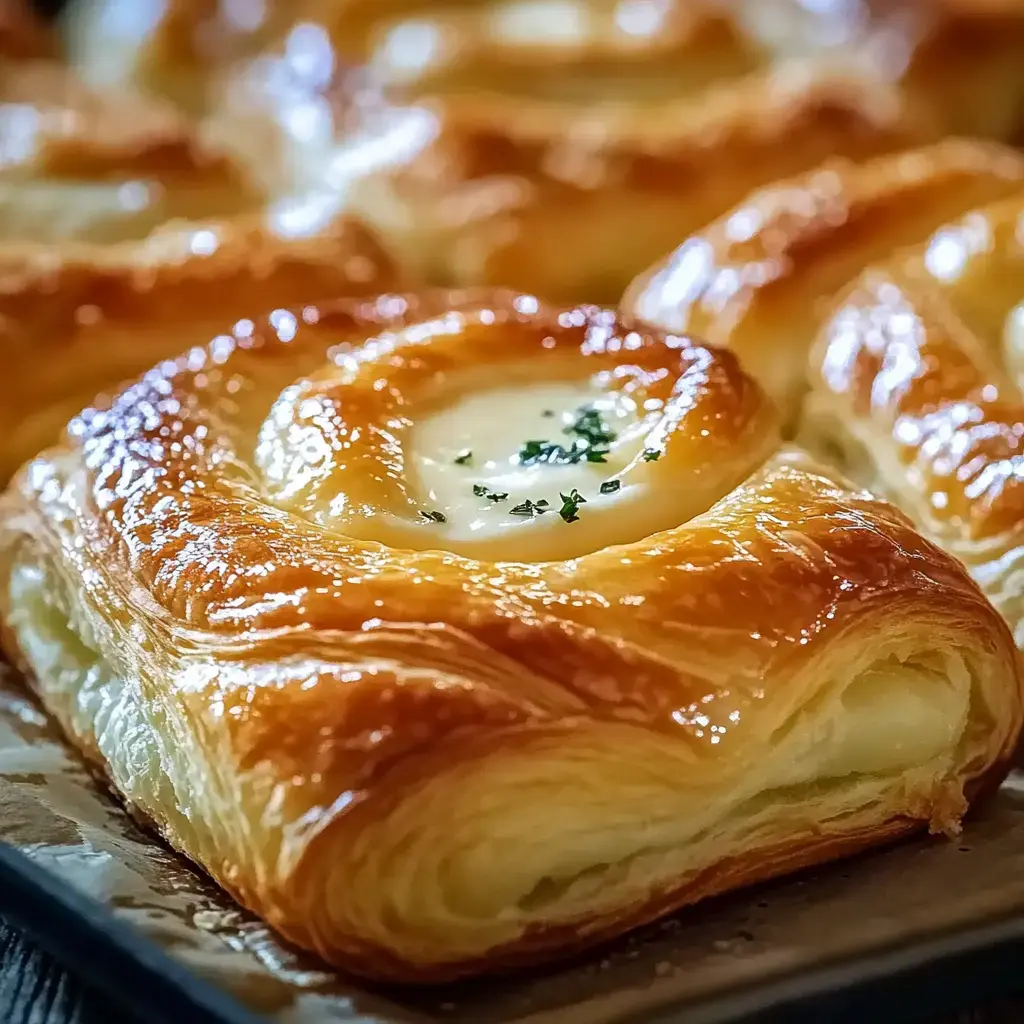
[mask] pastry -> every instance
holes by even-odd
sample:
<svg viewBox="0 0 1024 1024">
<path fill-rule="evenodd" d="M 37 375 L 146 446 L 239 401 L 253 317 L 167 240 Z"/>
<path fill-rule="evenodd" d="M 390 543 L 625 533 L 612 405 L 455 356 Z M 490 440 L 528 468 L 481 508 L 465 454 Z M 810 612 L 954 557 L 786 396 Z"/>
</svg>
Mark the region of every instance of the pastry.
<svg viewBox="0 0 1024 1024">
<path fill-rule="evenodd" d="M 815 15 L 799 2 L 578 3 L 379 3 L 353 0 L 324 6 L 320 32 L 306 24 L 261 72 L 230 91 L 221 115 L 231 123 L 231 111 L 271 106 L 287 140 L 277 148 L 296 154 L 282 176 L 307 187 L 310 176 L 370 221 L 418 277 L 440 285 L 508 284 L 561 300 L 615 302 L 632 276 L 759 185 L 809 169 L 833 155 L 859 159 L 963 131 L 1004 139 L 1018 134 L 1024 46 L 1024 4 L 933 2 L 828 5 Z M 333 59 L 344 72 L 332 75 L 327 39 L 336 40 Z M 364 56 L 364 75 L 351 73 L 351 60 Z"/>
<path fill-rule="evenodd" d="M 995 144 L 948 140 L 926 148 L 882 156 L 861 165 L 836 159 L 806 174 L 759 189 L 709 225 L 683 241 L 670 255 L 641 274 L 628 288 L 621 305 L 628 313 L 667 331 L 689 331 L 736 352 L 745 367 L 785 410 L 788 427 L 795 425 L 807 387 L 806 356 L 837 291 L 868 264 L 901 247 L 927 238 L 937 225 L 980 204 L 1019 192 L 1024 186 L 1024 156 Z"/>
<path fill-rule="evenodd" d="M 833 154 L 859 159 L 963 131 L 1003 139 L 1018 135 L 1024 49 L 1024 0 L 867 0 L 814 6 L 793 0 L 490 0 L 318 0 L 254 5 L 247 17 L 209 0 L 172 0 L 147 20 L 125 18 L 126 0 L 80 2 L 69 35 L 75 65 L 91 80 L 145 85 L 203 115 L 207 134 L 229 149 L 267 194 L 302 196 L 368 217 L 414 276 L 441 286 L 510 285 L 559 300 L 615 302 L 636 273 L 761 184 L 811 168 Z M 131 26 L 119 35 L 116 61 L 109 58 L 111 25 Z"/>
<path fill-rule="evenodd" d="M 634 281 L 622 303 L 624 311 L 664 330 L 694 332 L 730 349 L 784 410 L 785 432 L 863 485 L 894 500 L 926 534 L 961 559 L 1004 614 L 1024 647 L 1024 585 L 1015 552 L 1024 533 L 1024 497 L 1016 497 L 1014 453 L 1024 432 L 1015 403 L 1022 365 L 1015 338 L 1024 256 L 1016 231 L 1024 210 L 1024 160 L 1017 152 L 988 144 L 952 140 L 923 149 L 881 157 L 860 165 L 838 160 L 804 176 L 761 189 Z"/>
<path fill-rule="evenodd" d="M 176 223 L 162 226 L 144 239 L 107 245 L 20 243 L 0 247 L 0 355 L 5 367 L 3 395 L 0 401 L 0 481 L 4 481 L 25 460 L 56 440 L 68 420 L 98 395 L 191 346 L 200 345 L 252 312 L 313 301 L 325 295 L 361 295 L 393 287 L 398 279 L 394 264 L 367 229 L 354 218 L 343 217 L 306 238 L 302 225 L 290 225 L 281 210 L 283 221 L 264 214 L 223 221 Z"/>
<path fill-rule="evenodd" d="M 958 562 L 918 534 L 899 511 L 779 444 L 776 409 L 730 353 L 682 336 L 664 335 L 595 307 L 551 309 L 526 294 L 484 293 L 328 302 L 241 323 L 76 417 L 61 442 L 25 466 L 0 500 L 0 603 L 4 649 L 30 676 L 43 703 L 136 812 L 290 940 L 339 966 L 387 981 L 431 981 L 550 961 L 704 897 L 925 829 L 955 833 L 970 798 L 1000 781 L 1023 723 L 1022 679 L 1010 631 Z"/>
<path fill-rule="evenodd" d="M 1024 186 L 1011 196 L 940 222 L 920 245 L 899 252 L 866 269 L 838 300 L 811 357 L 812 391 L 805 416 L 807 437 L 861 478 L 896 500 L 928 535 L 963 561 L 1008 621 L 1020 646 L 1024 647 L 1024 491 L 1022 483 L 1024 308 L 1024 247 L 1020 229 L 1024 212 Z"/>
<path fill-rule="evenodd" d="M 329 6 L 330 0 L 228 0 L 162 0 L 158 3 L 141 3 L 137 0 L 71 0 L 63 17 L 63 35 L 69 60 L 87 83 L 104 89 L 127 86 L 167 99 L 195 117 L 206 113 L 221 76 L 234 65 L 256 56 L 310 14 L 317 14 Z"/>
<path fill-rule="evenodd" d="M 264 197 L 240 164 L 224 150 L 204 140 L 192 124 L 167 104 L 135 93 L 91 90 L 57 60 L 0 62 L 0 239 L 57 242 L 67 239 L 104 243 L 142 237 L 167 220 L 231 216 L 257 207 Z"/>
<path fill-rule="evenodd" d="M 98 395 L 190 345 L 204 343 L 242 316 L 333 296 L 375 293 L 398 284 L 394 264 L 367 229 L 355 217 L 332 210 L 319 217 L 314 205 L 271 196 L 225 147 L 213 142 L 195 121 L 163 99 L 147 95 L 128 84 L 104 88 L 88 84 L 61 60 L 55 39 L 21 4 L 8 0 L 0 6 L 0 242 L 0 352 L 6 367 L 4 394 L 0 400 L 0 481 L 57 437 L 69 418 Z"/>
</svg>

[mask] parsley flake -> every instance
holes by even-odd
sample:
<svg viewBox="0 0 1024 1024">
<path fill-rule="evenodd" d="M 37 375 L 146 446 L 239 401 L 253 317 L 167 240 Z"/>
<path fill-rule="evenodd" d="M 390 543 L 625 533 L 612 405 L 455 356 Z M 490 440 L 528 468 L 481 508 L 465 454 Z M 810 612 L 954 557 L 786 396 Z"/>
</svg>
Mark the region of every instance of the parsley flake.
<svg viewBox="0 0 1024 1024">
<path fill-rule="evenodd" d="M 508 492 L 491 492 L 487 494 L 488 501 L 497 502 L 505 501 L 508 497 Z"/>
<path fill-rule="evenodd" d="M 443 523 L 447 521 L 447 517 L 441 512 L 437 510 L 420 510 L 419 514 L 425 521 L 432 522 Z"/>
<path fill-rule="evenodd" d="M 531 517 L 542 514 L 549 510 L 545 507 L 550 503 L 543 499 L 539 502 L 534 502 L 529 499 L 527 499 L 509 510 L 509 514 L 518 516 Z"/>
<path fill-rule="evenodd" d="M 471 462 L 473 455 L 472 449 L 464 449 L 453 459 L 455 465 L 466 465 Z"/>
<path fill-rule="evenodd" d="M 614 479 L 602 482 L 600 486 L 600 494 L 609 494 L 617 492 L 621 486 L 621 481 Z"/>
<path fill-rule="evenodd" d="M 559 514 L 566 523 L 571 523 L 579 520 L 578 511 L 580 504 L 586 503 L 586 499 L 580 494 L 576 488 L 572 488 L 569 495 L 561 494 L 559 496 L 563 503 L 561 509 L 559 509 Z"/>
<path fill-rule="evenodd" d="M 586 441 L 590 447 L 597 447 L 607 445 L 616 439 L 616 435 L 602 419 L 600 413 L 592 407 L 585 407 L 578 410 L 576 418 L 572 424 L 563 430 L 568 434 L 574 434 Z"/>
<path fill-rule="evenodd" d="M 485 485 L 481 484 L 474 484 L 472 488 L 474 496 L 482 497 L 487 494 L 488 489 Z"/>
<path fill-rule="evenodd" d="M 605 448 L 595 448 L 584 442 L 573 441 L 571 447 L 567 448 L 559 444 L 547 441 L 531 440 L 523 444 L 518 454 L 518 460 L 521 465 L 550 464 L 557 465 L 572 465 L 585 461 L 595 463 L 605 462 L 609 450 Z"/>
<path fill-rule="evenodd" d="M 658 450 L 654 449 L 645 449 L 643 452 L 644 461 L 649 462 L 657 461 L 660 457 L 662 453 Z"/>
</svg>

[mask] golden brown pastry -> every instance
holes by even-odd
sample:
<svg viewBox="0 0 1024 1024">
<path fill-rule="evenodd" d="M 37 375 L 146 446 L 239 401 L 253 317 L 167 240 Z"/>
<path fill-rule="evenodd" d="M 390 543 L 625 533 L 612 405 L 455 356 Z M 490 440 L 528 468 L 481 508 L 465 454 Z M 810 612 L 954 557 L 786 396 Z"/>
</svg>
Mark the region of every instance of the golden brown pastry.
<svg viewBox="0 0 1024 1024">
<path fill-rule="evenodd" d="M 861 165 L 835 160 L 804 175 L 760 188 L 633 281 L 621 304 L 631 314 L 664 330 L 693 332 L 736 352 L 744 366 L 784 409 L 790 426 L 796 421 L 807 386 L 806 360 L 813 340 L 829 311 L 837 291 L 871 262 L 886 257 L 896 249 L 927 238 L 939 224 L 985 202 L 1018 193 L 1024 188 L 1024 156 L 997 145 L 949 140 L 927 148 L 887 155 Z"/>
<path fill-rule="evenodd" d="M 598 308 L 548 309 L 528 295 L 482 294 L 320 304 L 247 322 L 149 373 L 110 402 L 76 417 L 62 442 L 25 467 L 0 501 L 0 603 L 6 652 L 28 671 L 45 705 L 136 811 L 289 939 L 343 967 L 388 980 L 430 981 L 550 960 L 706 896 L 924 829 L 954 832 L 971 796 L 1001 780 L 1024 716 L 1022 678 L 1009 630 L 959 564 L 919 535 L 895 508 L 843 483 L 796 452 L 779 451 L 775 409 L 732 355 L 685 337 L 659 334 Z"/>
<path fill-rule="evenodd" d="M 350 0 L 325 6 L 319 23 L 298 26 L 276 58 L 228 90 L 221 117 L 252 125 L 254 108 L 271 107 L 283 128 L 283 178 L 310 188 L 310 176 L 372 222 L 418 276 L 439 284 L 496 283 L 573 301 L 617 301 L 629 279 L 688 234 L 722 213 L 757 186 L 811 168 L 833 155 L 858 159 L 962 131 L 1001 138 L 1017 135 L 1024 64 L 1024 3 L 971 4 L 939 0 L 834 5 L 815 14 L 802 2 L 601 2 L 379 3 Z M 365 48 L 365 76 L 352 76 L 346 60 Z M 367 80 L 385 101 L 373 104 L 352 84 Z M 346 51 L 343 39 L 364 41 Z M 275 148 L 261 139 L 259 152 Z"/>
<path fill-rule="evenodd" d="M 907 511 L 919 527 L 963 561 L 1010 622 L 1020 644 L 1024 645 L 1024 607 L 1017 550 L 1024 535 L 1024 492 L 1017 496 L 1015 458 L 1024 430 L 1018 390 L 1024 365 L 1016 335 L 1024 260 L 1018 228 L 1024 211 L 1024 160 L 1017 152 L 979 143 L 949 141 L 933 147 L 884 157 L 858 166 L 838 160 L 810 174 L 758 191 L 635 281 L 623 301 L 623 309 L 665 330 L 692 331 L 734 351 L 744 366 L 784 408 L 789 429 L 798 431 L 802 443 Z M 807 372 L 807 356 L 819 331 L 822 336 Z"/>
<path fill-rule="evenodd" d="M 839 301 L 812 356 L 813 391 L 807 409 L 807 435 L 858 475 L 895 499 L 928 534 L 963 561 L 1009 621 L 1019 645 L 1024 646 L 1024 492 L 1022 467 L 1024 355 L 1024 238 L 1024 186 L 1012 196 L 936 225 L 928 239 L 865 271 Z"/>
<path fill-rule="evenodd" d="M 154 6 L 151 18 L 127 18 L 127 0 L 96 0 L 82 4 L 69 32 L 75 63 L 91 81 L 126 81 L 177 98 L 206 117 L 206 133 L 235 154 L 261 189 L 273 196 L 297 194 L 316 208 L 350 208 L 368 217 L 416 276 L 441 285 L 505 284 L 569 301 L 617 301 L 629 280 L 678 241 L 766 182 L 812 168 L 831 155 L 862 158 L 960 132 L 1005 139 L 1018 135 L 1024 75 L 1024 0 L 865 0 L 814 7 L 795 0 L 433 0 L 312 0 L 291 4 L 219 5 L 210 0 L 178 0 Z"/>
<path fill-rule="evenodd" d="M 272 197 L 225 147 L 211 141 L 200 125 L 167 102 L 124 83 L 104 88 L 87 84 L 60 59 L 53 36 L 31 17 L 26 6 L 9 0 L 0 5 L 0 304 L 0 353 L 6 369 L 0 403 L 0 481 L 57 436 L 69 418 L 103 390 L 111 389 L 190 344 L 203 343 L 242 316 L 322 298 L 379 291 L 397 285 L 395 266 L 360 221 L 334 210 L 320 217 L 308 202 L 300 209 L 285 197 Z M 153 4 L 122 7 L 121 17 L 140 16 Z"/>
<path fill-rule="evenodd" d="M 367 229 L 353 218 L 341 218 L 311 238 L 275 220 L 255 216 L 222 221 L 169 224 L 151 233 L 145 240 L 100 246 L 82 243 L 8 245 L 0 250 L 0 358 L 5 368 L 0 399 L 0 481 L 5 481 L 22 462 L 56 440 L 69 418 L 99 395 L 189 346 L 203 343 L 254 311 L 315 301 L 325 295 L 359 295 L 393 287 L 398 279 L 394 264 Z"/>
<path fill-rule="evenodd" d="M 192 123 L 164 102 L 122 90 L 95 91 L 82 83 L 73 72 L 54 59 L 29 61 L 0 61 L 0 239 L 57 242 L 67 239 L 104 243 L 142 237 L 168 220 L 231 216 L 256 207 L 264 197 L 239 163 L 224 150 L 205 140 Z"/>
</svg>

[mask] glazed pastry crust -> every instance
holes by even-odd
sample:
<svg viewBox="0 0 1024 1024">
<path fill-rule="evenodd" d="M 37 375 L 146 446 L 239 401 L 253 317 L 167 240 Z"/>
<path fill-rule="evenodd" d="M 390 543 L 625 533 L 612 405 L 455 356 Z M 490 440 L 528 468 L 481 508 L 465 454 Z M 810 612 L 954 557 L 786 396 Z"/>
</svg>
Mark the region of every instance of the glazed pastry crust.
<svg viewBox="0 0 1024 1024">
<path fill-rule="evenodd" d="M 108 245 L 15 243 L 0 249 L 0 356 L 7 367 L 0 406 L 0 432 L 5 440 L 0 456 L 0 480 L 7 480 L 20 464 L 57 440 L 69 419 L 96 398 L 192 344 L 202 344 L 253 311 L 316 301 L 319 297 L 376 293 L 394 286 L 399 279 L 394 263 L 360 221 L 343 216 L 311 237 L 287 237 L 271 216 L 250 215 L 223 221 L 166 224 L 143 240 Z"/>
<path fill-rule="evenodd" d="M 1011 624 L 1019 645 L 1024 645 L 1024 493 L 1018 472 L 1024 417 L 1020 323 L 1024 258 L 1019 229 L 1024 203 L 1023 187 L 1013 195 L 935 225 L 927 240 L 865 270 L 837 299 L 811 357 L 812 394 L 807 407 L 805 433 L 818 447 L 827 447 L 852 472 L 901 504 L 925 531 L 964 562 Z"/>
<path fill-rule="evenodd" d="M 71 240 L 105 243 L 143 237 L 162 223 L 175 218 L 227 217 L 256 207 L 263 199 L 262 192 L 227 151 L 203 137 L 197 127 L 164 102 L 129 91 L 91 89 L 57 60 L 23 60 L 0 63 L 0 144 L 5 158 L 0 163 L 0 236 L 5 241 L 57 242 Z"/>
<path fill-rule="evenodd" d="M 424 280 L 445 285 L 479 282 L 508 284 L 566 301 L 616 302 L 631 276 L 760 185 L 813 168 L 832 155 L 856 160 L 958 132 L 1006 138 L 1018 132 L 1024 46 L 1024 5 L 1004 5 L 998 12 L 939 2 L 845 5 L 843 11 L 810 15 L 803 4 L 727 3 L 668 4 L 656 29 L 626 33 L 615 5 L 578 5 L 576 16 L 552 23 L 542 40 L 509 15 L 510 4 L 442 5 L 415 22 L 378 5 L 367 75 L 399 110 L 364 116 L 356 138 L 332 158 L 329 174 Z M 422 59 L 409 59 L 414 29 L 420 35 Z M 543 4 L 532 5 L 539 25 Z M 574 258 L 563 258 L 568 238 Z"/>
<path fill-rule="evenodd" d="M 273 195 L 315 192 L 368 217 L 416 278 L 440 286 L 508 285 L 563 301 L 616 302 L 634 275 L 759 185 L 815 167 L 831 155 L 859 159 L 961 132 L 1004 139 L 1017 136 L 1024 78 L 1024 4 L 974 5 L 938 0 L 841 4 L 814 13 L 796 0 L 676 0 L 655 4 L 623 4 L 613 0 L 441 3 L 328 0 L 302 5 L 269 4 L 260 23 L 232 30 L 215 4 L 176 0 L 128 50 L 129 59 L 111 61 L 109 38 L 80 25 L 75 63 L 90 80 L 145 82 L 164 95 L 196 94 L 185 106 L 208 115 L 209 134 L 230 147 L 262 189 Z M 90 3 L 96 25 L 113 0 Z M 176 82 L 170 65 L 188 68 Z"/>
<path fill-rule="evenodd" d="M 829 311 L 836 292 L 868 264 L 929 236 L 937 225 L 980 204 L 1019 192 L 1024 184 L 1024 161 L 1018 152 L 993 144 L 948 140 L 926 148 L 886 155 L 858 166 L 849 161 L 832 161 L 806 174 L 759 189 L 709 225 L 685 240 L 669 255 L 642 274 L 628 288 L 621 304 L 628 313 L 667 331 L 689 331 L 732 350 L 786 412 L 788 421 L 795 422 L 807 388 L 806 359 L 813 340 Z"/>
<path fill-rule="evenodd" d="M 6 651 L 33 676 L 39 695 L 77 747 L 104 769 L 117 790 L 174 845 L 293 941 L 339 965 L 383 979 L 431 981 L 549 960 L 712 894 L 925 828 L 954 831 L 970 794 L 1001 779 L 1024 715 L 1017 655 L 1005 625 L 958 563 L 921 537 L 897 510 L 831 476 L 798 452 L 779 451 L 776 410 L 730 354 L 680 336 L 661 335 L 601 309 L 547 309 L 527 295 L 473 293 L 331 303 L 248 322 L 160 368 L 71 424 L 63 442 L 26 466 L 0 501 L 0 602 Z M 470 557 L 453 520 L 422 515 L 434 502 L 412 468 L 425 415 L 505 378 L 524 390 L 541 381 L 587 379 L 654 412 L 636 451 L 610 498 L 592 494 L 578 523 L 551 514 L 528 517 Z M 505 557 L 535 542 L 546 561 Z"/>
</svg>

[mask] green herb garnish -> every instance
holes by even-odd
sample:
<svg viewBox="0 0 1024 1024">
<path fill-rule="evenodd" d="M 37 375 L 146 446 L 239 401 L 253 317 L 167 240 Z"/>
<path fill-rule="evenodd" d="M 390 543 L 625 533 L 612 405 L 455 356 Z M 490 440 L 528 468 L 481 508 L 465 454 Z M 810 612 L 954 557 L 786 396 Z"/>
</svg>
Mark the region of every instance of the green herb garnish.
<svg viewBox="0 0 1024 1024">
<path fill-rule="evenodd" d="M 432 522 L 443 523 L 447 521 L 447 517 L 442 512 L 435 510 L 420 510 L 419 514 L 424 520 Z"/>
<path fill-rule="evenodd" d="M 587 501 L 574 487 L 568 495 L 560 494 L 559 496 L 563 503 L 562 507 L 559 510 L 559 514 L 566 523 L 576 522 L 579 518 L 578 513 L 579 506 Z"/>
<path fill-rule="evenodd" d="M 616 439 L 616 435 L 602 419 L 600 413 L 591 407 L 584 407 L 577 411 L 577 416 L 573 424 L 565 428 L 564 432 L 568 434 L 574 434 L 583 439 L 592 447 L 607 445 Z"/>
<path fill-rule="evenodd" d="M 508 514 L 520 516 L 535 516 L 550 510 L 546 507 L 550 503 L 543 499 L 537 503 L 529 499 L 526 500 L 510 509 Z"/>
<path fill-rule="evenodd" d="M 552 418 L 556 415 L 554 410 L 548 409 L 542 411 L 542 416 L 545 418 Z"/>
<path fill-rule="evenodd" d="M 621 481 L 612 479 L 612 480 L 604 481 L 600 486 L 600 494 L 609 494 L 617 492 L 621 486 Z"/>
<path fill-rule="evenodd" d="M 594 463 L 604 463 L 609 449 L 591 447 L 587 442 L 573 441 L 571 447 L 567 448 L 559 444 L 547 441 L 530 440 L 524 443 L 517 456 L 521 465 L 547 464 L 558 465 L 566 465 L 577 464 L 583 461 Z"/>
<path fill-rule="evenodd" d="M 472 450 L 468 449 L 464 449 L 453 459 L 455 465 L 465 465 L 469 464 L 473 456 Z"/>
<path fill-rule="evenodd" d="M 500 502 L 505 500 L 509 497 L 507 492 L 492 492 L 487 494 L 488 499 L 493 502 Z"/>
<path fill-rule="evenodd" d="M 472 488 L 474 496 L 482 497 L 487 494 L 488 489 L 485 485 L 481 484 L 474 484 Z"/>
<path fill-rule="evenodd" d="M 643 452 L 643 457 L 646 462 L 658 461 L 662 453 L 658 450 L 654 449 L 645 449 Z"/>
</svg>

